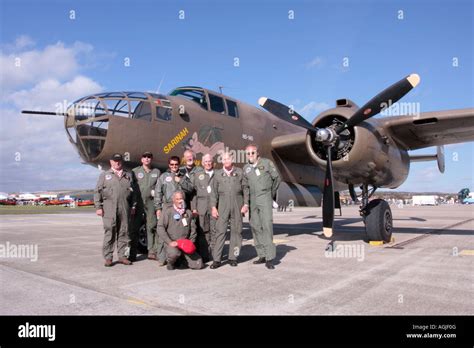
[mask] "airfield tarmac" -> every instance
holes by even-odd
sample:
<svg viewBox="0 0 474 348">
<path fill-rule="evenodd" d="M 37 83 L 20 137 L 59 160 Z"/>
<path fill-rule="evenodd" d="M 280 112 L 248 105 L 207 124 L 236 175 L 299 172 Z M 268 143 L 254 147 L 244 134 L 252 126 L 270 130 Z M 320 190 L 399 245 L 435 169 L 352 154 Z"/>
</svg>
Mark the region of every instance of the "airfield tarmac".
<svg viewBox="0 0 474 348">
<path fill-rule="evenodd" d="M 248 223 L 244 223 L 244 242 L 238 267 L 224 266 L 215 270 L 208 268 L 197 271 L 182 269 L 169 271 L 146 259 L 135 262 L 133 266 L 116 265 L 111 268 L 104 268 L 101 250 L 103 232 L 100 218 L 96 217 L 93 212 L 69 214 L 27 215 L 2 215 L 0 222 L 0 243 L 4 245 L 38 245 L 38 260 L 33 262 L 25 258 L 0 258 L 0 271 L 2 286 L 0 292 L 0 315 L 169 315 L 190 314 L 231 315 L 235 314 L 302 315 L 394 315 L 412 314 L 423 315 L 474 314 L 474 206 L 445 205 L 433 207 L 392 207 L 395 229 L 394 242 L 380 246 L 372 246 L 363 241 L 366 235 L 356 206 L 343 207 L 343 216 L 335 219 L 335 252 L 324 252 L 329 241 L 322 234 L 321 208 L 296 208 L 291 212 L 274 212 L 275 242 L 277 246 L 276 270 L 268 270 L 262 265 L 255 265 L 251 262 L 256 256 Z"/>
</svg>

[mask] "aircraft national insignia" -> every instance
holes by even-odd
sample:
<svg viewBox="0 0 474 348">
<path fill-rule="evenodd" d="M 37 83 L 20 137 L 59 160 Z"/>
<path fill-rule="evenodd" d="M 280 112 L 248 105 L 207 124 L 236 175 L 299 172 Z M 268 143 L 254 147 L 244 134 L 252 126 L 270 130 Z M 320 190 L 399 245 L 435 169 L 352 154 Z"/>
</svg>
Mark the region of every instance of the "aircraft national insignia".
<svg viewBox="0 0 474 348">
<path fill-rule="evenodd" d="M 167 176 L 169 177 L 166 177 L 165 181 L 167 182 L 171 182 L 172 181 L 172 177 L 171 176 Z"/>
<path fill-rule="evenodd" d="M 204 174 L 200 174 L 199 176 L 199 180 L 204 180 L 204 176 L 205 178 Z"/>
<path fill-rule="evenodd" d="M 250 173 L 251 169 L 250 165 L 249 167 L 247 167 L 245 171 L 247 174 Z"/>
<path fill-rule="evenodd" d="M 105 177 L 106 180 L 109 180 L 113 177 L 109 174 L 107 174 Z"/>
<path fill-rule="evenodd" d="M 138 173 L 137 177 L 140 179 L 142 179 L 144 176 L 144 174 L 142 173 Z"/>
</svg>

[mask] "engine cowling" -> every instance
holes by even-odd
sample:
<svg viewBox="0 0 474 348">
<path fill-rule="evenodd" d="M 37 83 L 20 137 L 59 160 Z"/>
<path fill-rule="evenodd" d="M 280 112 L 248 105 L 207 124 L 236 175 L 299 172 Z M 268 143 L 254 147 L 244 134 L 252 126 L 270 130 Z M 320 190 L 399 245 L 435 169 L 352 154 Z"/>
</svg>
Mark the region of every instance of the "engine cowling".
<svg viewBox="0 0 474 348">
<path fill-rule="evenodd" d="M 377 123 L 377 119 L 371 119 L 341 133 L 338 141 L 335 145 L 332 157 L 333 175 L 337 181 L 355 185 L 365 183 L 380 187 L 396 188 L 403 183 L 408 175 L 410 162 L 407 151 L 399 148 L 394 141 Z M 316 128 L 334 128 L 343 123 L 352 116 L 358 108 L 353 102 L 347 99 L 337 100 L 337 107 L 323 112 L 316 117 L 312 123 Z M 324 169 L 326 165 L 326 156 L 323 144 L 314 140 L 316 135 L 312 132 L 308 132 L 306 139 L 306 148 L 313 161 Z"/>
</svg>

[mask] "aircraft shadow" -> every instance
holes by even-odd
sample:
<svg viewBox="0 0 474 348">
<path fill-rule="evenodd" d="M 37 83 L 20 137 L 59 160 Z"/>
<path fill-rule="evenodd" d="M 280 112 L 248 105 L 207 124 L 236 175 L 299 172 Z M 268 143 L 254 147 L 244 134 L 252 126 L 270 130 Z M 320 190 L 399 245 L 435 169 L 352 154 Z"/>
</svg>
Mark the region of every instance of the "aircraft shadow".
<svg viewBox="0 0 474 348">
<path fill-rule="evenodd" d="M 282 235 L 293 236 L 305 234 L 312 235 L 321 239 L 329 241 L 334 240 L 339 241 L 366 240 L 366 234 L 364 226 L 348 226 L 362 221 L 358 218 L 335 218 L 334 227 L 335 232 L 331 238 L 326 238 L 322 233 L 322 222 L 308 222 L 291 225 L 275 223 L 274 225 L 274 236 Z M 427 234 L 426 233 L 444 235 L 474 235 L 474 231 L 470 229 L 439 229 L 408 227 L 399 227 L 395 226 L 394 233 Z M 251 240 L 252 236 L 250 229 L 250 225 L 248 223 L 244 223 L 243 237 Z M 410 218 L 410 220 L 416 220 L 416 218 Z M 407 218 L 398 220 L 409 220 Z M 423 218 L 419 221 L 425 221 Z"/>
</svg>

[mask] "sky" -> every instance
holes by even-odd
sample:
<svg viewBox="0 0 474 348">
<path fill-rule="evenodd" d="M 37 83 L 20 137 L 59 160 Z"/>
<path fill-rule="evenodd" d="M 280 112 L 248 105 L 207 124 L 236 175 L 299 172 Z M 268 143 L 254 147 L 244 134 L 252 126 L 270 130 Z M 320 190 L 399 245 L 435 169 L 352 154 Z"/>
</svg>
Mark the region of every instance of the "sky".
<svg viewBox="0 0 474 348">
<path fill-rule="evenodd" d="M 473 2 L 468 0 L 418 1 L 303 1 L 208 1 L 200 0 L 178 1 L 110 1 L 102 0 L 62 1 L 0 0 L 0 127 L 0 192 L 30 192 L 42 190 L 94 188 L 99 170 L 83 163 L 67 138 L 62 118 L 51 116 L 26 116 L 19 114 L 22 109 L 54 110 L 57 103 L 69 104 L 80 97 L 101 91 L 131 90 L 168 92 L 177 86 L 194 85 L 217 90 L 222 85 L 224 93 L 254 106 L 262 95 L 292 106 L 310 121 L 324 110 L 334 106 L 336 99 L 349 98 L 360 106 L 389 85 L 414 72 L 421 76 L 421 84 L 400 101 L 420 103 L 420 112 L 474 107 L 473 66 L 474 24 Z M 428 191 L 457 192 L 464 187 L 474 190 L 473 168 L 474 142 L 446 146 L 446 172 L 439 173 L 435 162 L 412 163 L 408 180 L 396 190 L 417 192 Z M 436 153 L 434 147 L 412 153 Z"/>
</svg>

